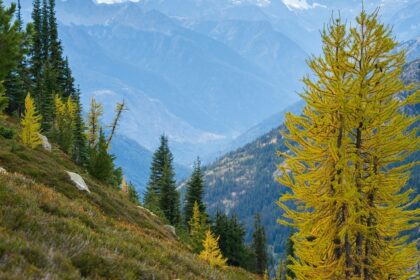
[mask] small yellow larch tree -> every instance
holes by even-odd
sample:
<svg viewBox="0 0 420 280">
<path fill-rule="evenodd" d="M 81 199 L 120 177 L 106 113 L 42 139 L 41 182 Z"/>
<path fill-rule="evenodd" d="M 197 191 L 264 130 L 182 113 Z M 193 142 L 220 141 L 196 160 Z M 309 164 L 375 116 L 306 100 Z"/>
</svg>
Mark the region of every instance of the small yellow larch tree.
<svg viewBox="0 0 420 280">
<path fill-rule="evenodd" d="M 35 106 L 34 101 L 29 93 L 28 94 L 25 99 L 25 111 L 22 117 L 21 122 L 21 128 L 22 126 L 20 137 L 23 144 L 33 149 L 34 149 L 43 143 L 39 135 L 41 131 L 41 126 L 40 122 L 42 117 L 37 114 Z"/>
<path fill-rule="evenodd" d="M 200 252 L 203 248 L 203 240 L 205 236 L 207 226 L 206 223 L 206 218 L 204 214 L 200 213 L 199 206 L 197 201 L 194 202 L 193 211 L 193 215 L 190 221 L 189 220 L 190 230 L 190 235 L 192 240 L 192 244 L 195 252 Z"/>
<path fill-rule="evenodd" d="M 226 265 L 227 259 L 223 257 L 223 256 L 218 244 L 219 237 L 216 238 L 213 234 L 209 228 L 206 233 L 206 235 L 203 241 L 203 251 L 200 253 L 199 258 L 209 263 L 211 266 L 224 268 Z"/>
</svg>

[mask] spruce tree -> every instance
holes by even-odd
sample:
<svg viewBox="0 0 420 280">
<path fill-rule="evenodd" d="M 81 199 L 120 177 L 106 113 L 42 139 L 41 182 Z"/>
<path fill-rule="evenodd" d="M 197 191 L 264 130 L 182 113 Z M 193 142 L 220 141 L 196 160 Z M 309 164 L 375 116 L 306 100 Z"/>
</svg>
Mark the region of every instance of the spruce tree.
<svg viewBox="0 0 420 280">
<path fill-rule="evenodd" d="M 25 101 L 25 111 L 22 117 L 21 122 L 21 132 L 20 137 L 23 144 L 33 149 L 34 149 L 43 143 L 39 135 L 41 131 L 41 124 L 40 126 L 41 117 L 37 114 L 36 109 L 35 103 L 30 94 L 27 94 Z"/>
<path fill-rule="evenodd" d="M 160 139 L 160 145 L 156 151 L 154 152 L 151 166 L 150 170 L 150 174 L 145 195 L 145 199 L 144 202 L 146 207 L 151 210 L 156 210 L 160 208 L 160 194 L 161 192 L 160 187 L 160 183 L 162 176 L 163 172 L 163 168 L 166 159 L 170 159 L 171 155 L 168 154 L 169 150 L 168 144 L 168 140 L 163 134 Z"/>
<path fill-rule="evenodd" d="M 245 234 L 245 230 L 243 225 L 239 221 L 236 215 L 232 215 L 232 217 L 228 217 L 227 215 L 218 211 L 215 216 L 214 220 L 214 224 L 212 227 L 212 232 L 220 237 L 219 244 L 221 251 L 222 249 L 223 254 L 228 260 L 229 265 L 236 266 L 240 266 L 245 268 L 249 268 L 248 259 L 248 251 L 246 246 L 244 242 Z"/>
<path fill-rule="evenodd" d="M 0 0 L 0 40 L 1 44 L 0 51 L 0 82 L 3 82 L 13 69 L 17 66 L 19 62 L 22 58 L 23 54 L 20 47 L 24 35 L 20 31 L 20 22 L 14 19 L 16 8 L 16 6 L 13 2 L 9 8 L 5 8 L 2 0 Z M 0 87 L 4 87 L 1 85 L 0 83 Z"/>
<path fill-rule="evenodd" d="M 10 114 L 16 111 L 18 116 L 23 112 L 24 106 L 24 100 L 26 96 L 27 92 L 31 91 L 31 85 L 29 69 L 29 64 L 28 57 L 31 40 L 30 39 L 30 27 L 29 25 L 25 33 L 23 30 L 23 25 L 21 13 L 21 8 L 20 1 L 18 1 L 18 7 L 16 15 L 16 19 L 18 27 L 17 30 L 21 34 L 21 38 L 19 48 L 20 57 L 16 65 L 9 73 L 5 79 L 4 84 L 6 91 L 6 95 L 9 100 L 9 104 L 6 112 Z"/>
<path fill-rule="evenodd" d="M 71 97 L 75 105 L 74 128 L 73 132 L 74 146 L 73 144 L 72 158 L 77 164 L 82 165 L 86 165 L 88 158 L 88 153 L 87 140 L 85 134 L 86 129 L 82 114 L 83 114 L 82 109 L 82 105 L 80 101 L 80 92 L 78 88 Z"/>
<path fill-rule="evenodd" d="M 39 106 L 41 105 L 42 89 L 42 78 L 41 80 L 43 70 L 42 68 L 44 60 L 42 56 L 42 38 L 41 40 L 42 28 L 41 3 L 40 0 L 34 0 L 33 5 L 32 18 L 33 30 L 32 35 L 31 60 L 31 76 L 33 83 L 33 93 L 36 104 Z"/>
<path fill-rule="evenodd" d="M 408 279 L 414 275 L 418 256 L 415 242 L 409 242 L 405 232 L 417 227 L 419 210 L 410 210 L 409 206 L 416 201 L 410 198 L 412 191 L 403 189 L 409 178 L 409 171 L 413 164 L 395 166 L 419 147 L 419 139 L 410 127 L 418 118 L 405 116 L 401 108 L 415 101 L 417 93 L 404 100 L 398 97 L 399 93 L 408 89 L 400 79 L 401 69 L 405 62 L 404 53 L 394 51 L 397 44 L 392 37 L 390 29 L 378 22 L 378 12 L 368 14 L 363 10 L 356 19 L 356 24 L 349 29 L 338 19 L 322 34 L 323 44 L 323 55 L 308 62 L 315 75 L 315 79 L 305 78 L 306 89 L 302 96 L 307 103 L 302 116 L 287 115 L 286 122 L 289 153 L 285 153 L 285 164 L 279 167 L 281 174 L 279 181 L 292 191 L 282 196 L 278 204 L 286 212 L 282 223 L 295 227 L 297 231 L 292 237 L 296 256 L 289 265 L 298 279 Z M 298 208 L 287 207 L 285 201 L 294 201 Z"/>
<path fill-rule="evenodd" d="M 179 195 L 176 189 L 176 183 L 174 177 L 175 176 L 172 165 L 172 160 L 166 158 L 163 168 L 162 177 L 159 182 L 160 194 L 160 208 L 171 225 L 177 225 L 181 222 L 180 211 Z"/>
<path fill-rule="evenodd" d="M 223 256 L 218 244 L 219 237 L 216 238 L 213 234 L 209 228 L 206 233 L 205 237 L 203 241 L 203 249 L 199 256 L 199 258 L 207 262 L 212 266 L 219 267 L 223 268 L 226 267 L 226 261 L 227 261 Z"/>
<path fill-rule="evenodd" d="M 266 270 L 268 267 L 268 258 L 266 241 L 266 237 L 264 228 L 261 222 L 260 216 L 258 214 L 255 216 L 254 229 L 252 247 L 254 251 L 255 257 L 255 272 L 261 275 L 263 275 Z"/>
<path fill-rule="evenodd" d="M 201 168 L 200 164 L 200 160 L 198 157 L 194 165 L 194 169 L 191 177 L 187 184 L 187 189 L 185 198 L 184 213 L 184 218 L 187 225 L 193 215 L 193 209 L 196 202 L 199 206 L 199 211 L 204 214 L 206 210 L 203 202 L 204 182 L 203 174 Z"/>
</svg>

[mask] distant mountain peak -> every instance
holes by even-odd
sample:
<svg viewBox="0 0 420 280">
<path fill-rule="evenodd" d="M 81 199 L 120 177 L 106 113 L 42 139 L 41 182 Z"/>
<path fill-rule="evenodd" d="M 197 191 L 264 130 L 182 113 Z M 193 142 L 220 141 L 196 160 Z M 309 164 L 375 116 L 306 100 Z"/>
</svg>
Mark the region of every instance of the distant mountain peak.
<svg viewBox="0 0 420 280">
<path fill-rule="evenodd" d="M 324 5 L 319 3 L 317 3 L 315 2 L 311 4 L 306 0 L 282 0 L 285 6 L 286 5 L 289 10 L 306 10 L 315 8 L 319 7 L 326 8 L 328 7 Z"/>
</svg>

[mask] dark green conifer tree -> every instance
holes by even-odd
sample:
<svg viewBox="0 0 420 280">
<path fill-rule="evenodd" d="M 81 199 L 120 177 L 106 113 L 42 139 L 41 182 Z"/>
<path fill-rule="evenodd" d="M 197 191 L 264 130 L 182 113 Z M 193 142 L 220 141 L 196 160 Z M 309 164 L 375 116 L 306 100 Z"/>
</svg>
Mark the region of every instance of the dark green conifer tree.
<svg viewBox="0 0 420 280">
<path fill-rule="evenodd" d="M 23 26 L 21 14 L 21 10 L 20 1 L 18 1 L 17 8 L 16 18 L 17 29 L 21 36 L 19 48 L 19 52 L 20 56 L 17 65 L 11 70 L 7 76 L 4 81 L 4 85 L 6 89 L 6 96 L 8 97 L 9 103 L 7 111 L 10 114 L 17 111 L 18 115 L 23 111 L 24 104 L 24 100 L 27 94 L 30 90 L 31 83 L 29 74 L 28 69 L 29 65 L 28 58 L 28 50 L 30 42 L 29 37 L 30 31 L 29 26 L 25 33 L 23 30 Z"/>
<path fill-rule="evenodd" d="M 239 221 L 236 215 L 234 215 L 230 218 L 225 214 L 218 211 L 215 216 L 214 223 L 212 227 L 212 231 L 216 236 L 220 236 L 219 241 L 219 245 L 222 252 L 225 257 L 228 258 L 228 264 L 234 266 L 240 266 L 244 268 L 248 269 L 252 266 L 249 262 L 249 257 L 251 253 L 247 247 L 244 242 L 245 234 L 245 230 L 243 225 Z"/>
<path fill-rule="evenodd" d="M 23 55 L 20 48 L 23 35 L 20 31 L 20 22 L 14 19 L 16 8 L 16 6 L 13 2 L 9 8 L 4 8 L 2 0 L 0 0 L 0 82 L 3 82 L 13 69 L 17 66 Z"/>
<path fill-rule="evenodd" d="M 90 149 L 90 153 L 88 169 L 90 174 L 99 180 L 105 182 L 109 183 L 113 183 L 114 170 L 114 166 L 113 161 L 114 157 L 108 153 L 108 148 L 106 144 L 106 140 L 104 132 L 100 129 L 98 142 L 94 148 Z"/>
<path fill-rule="evenodd" d="M 42 31 L 42 24 L 41 1 L 39 0 L 34 0 L 33 5 L 32 17 L 33 27 L 32 37 L 31 58 L 31 78 L 33 82 L 33 95 L 37 108 L 41 108 L 42 90 L 43 90 L 42 79 L 41 80 L 43 69 L 42 71 L 43 61 L 44 61 L 42 55 L 43 50 L 43 46 L 41 37 Z"/>
<path fill-rule="evenodd" d="M 185 198 L 184 215 L 184 221 L 186 225 L 189 225 L 189 221 L 192 219 L 193 213 L 194 203 L 197 202 L 198 204 L 200 213 L 204 214 L 206 210 L 203 200 L 204 184 L 203 172 L 202 172 L 200 160 L 198 157 L 194 165 L 194 169 L 191 177 L 187 184 L 187 190 Z"/>
<path fill-rule="evenodd" d="M 265 229 L 261 223 L 261 219 L 259 215 L 258 214 L 255 216 L 254 229 L 252 247 L 254 251 L 255 255 L 255 272 L 261 275 L 264 275 L 264 273 L 268 267 L 268 259 L 266 241 Z"/>
<path fill-rule="evenodd" d="M 175 173 L 174 173 L 172 165 L 171 153 L 167 154 L 170 158 L 166 158 L 163 168 L 162 177 L 159 182 L 160 192 L 160 207 L 169 223 L 174 226 L 179 224 L 181 222 L 180 211 L 179 194 L 176 189 Z"/>
<path fill-rule="evenodd" d="M 88 152 L 87 141 L 85 133 L 86 127 L 83 118 L 82 105 L 80 99 L 80 91 L 78 88 L 71 96 L 75 105 L 76 105 L 75 116 L 74 137 L 73 135 L 74 141 L 72 156 L 73 160 L 78 164 L 83 166 L 87 164 L 88 158 Z"/>
<path fill-rule="evenodd" d="M 155 210 L 160 207 L 160 181 L 162 177 L 163 171 L 163 167 L 165 163 L 165 159 L 170 157 L 168 154 L 169 149 L 168 146 L 168 140 L 163 134 L 160 139 L 160 145 L 156 151 L 154 152 L 151 166 L 149 179 L 145 195 L 144 202 L 146 207 L 151 210 Z"/>
</svg>

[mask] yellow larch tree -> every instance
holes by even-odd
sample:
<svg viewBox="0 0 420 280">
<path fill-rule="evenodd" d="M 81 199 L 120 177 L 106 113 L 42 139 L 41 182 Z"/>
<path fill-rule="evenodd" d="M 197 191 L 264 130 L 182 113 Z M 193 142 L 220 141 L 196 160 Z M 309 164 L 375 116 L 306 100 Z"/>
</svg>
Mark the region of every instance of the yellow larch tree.
<svg viewBox="0 0 420 280">
<path fill-rule="evenodd" d="M 65 153 L 70 153 L 74 144 L 75 116 L 76 118 L 76 105 L 74 101 L 69 96 L 65 102 L 59 95 L 55 95 L 54 100 L 54 106 L 55 108 L 54 112 L 53 135 L 54 140 L 60 147 Z"/>
<path fill-rule="evenodd" d="M 226 265 L 227 259 L 223 257 L 222 253 L 219 247 L 218 242 L 219 238 L 216 238 L 213 234 L 209 228 L 206 232 L 206 233 L 205 237 L 203 241 L 203 250 L 198 257 L 209 263 L 211 266 L 224 268 Z"/>
<path fill-rule="evenodd" d="M 192 216 L 190 221 L 189 222 L 191 239 L 194 251 L 198 253 L 202 251 L 203 247 L 203 242 L 206 232 L 207 225 L 206 224 L 206 217 L 204 214 L 200 213 L 199 206 L 197 201 L 194 202 L 193 211 L 193 216 Z"/>
<path fill-rule="evenodd" d="M 21 132 L 20 137 L 23 144 L 33 149 L 34 149 L 43 143 L 39 135 L 41 131 L 41 126 L 40 122 L 42 117 L 37 114 L 34 101 L 29 93 L 25 99 L 25 111 L 22 117 L 21 122 Z"/>
<path fill-rule="evenodd" d="M 378 11 L 370 14 L 363 11 L 356 19 L 356 25 L 349 28 L 338 19 L 333 21 L 322 34 L 323 54 L 310 60 L 309 65 L 315 75 L 316 79 L 304 78 L 306 89 L 302 96 L 307 104 L 301 116 L 287 115 L 285 136 L 290 151 L 283 154 L 286 162 L 278 167 L 282 173 L 278 181 L 291 190 L 278 200 L 279 206 L 286 212 L 279 222 L 296 228 L 297 232 L 292 237 L 296 256 L 289 267 L 299 279 L 408 279 L 416 273 L 414 269 L 419 258 L 415 243 L 409 242 L 406 232 L 418 226 L 419 210 L 410 210 L 409 206 L 419 200 L 411 196 L 412 190 L 403 189 L 409 178 L 409 170 L 415 163 L 401 165 L 402 160 L 419 148 L 420 143 L 415 130 L 409 130 L 418 118 L 406 116 L 401 108 L 414 102 L 418 92 L 403 100 L 399 97 L 398 93 L 410 89 L 399 79 L 404 62 L 404 52 L 394 52 L 397 43 L 392 39 L 390 29 L 378 22 Z M 294 201 L 294 207 L 290 207 L 287 201 Z"/>
</svg>

